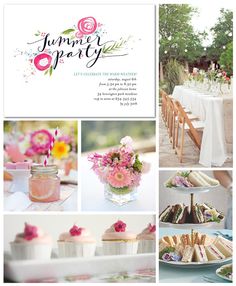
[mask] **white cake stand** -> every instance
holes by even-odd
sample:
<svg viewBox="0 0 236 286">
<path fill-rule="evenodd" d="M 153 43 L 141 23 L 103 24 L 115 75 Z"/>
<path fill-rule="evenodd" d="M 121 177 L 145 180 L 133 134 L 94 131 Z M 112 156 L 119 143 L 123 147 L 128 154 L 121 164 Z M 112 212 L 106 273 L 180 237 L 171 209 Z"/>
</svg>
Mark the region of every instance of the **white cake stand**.
<svg viewBox="0 0 236 286">
<path fill-rule="evenodd" d="M 13 193 L 18 192 L 28 193 L 29 191 L 29 185 L 30 169 L 6 169 L 4 170 L 13 176 L 12 184 L 9 191 Z"/>
</svg>

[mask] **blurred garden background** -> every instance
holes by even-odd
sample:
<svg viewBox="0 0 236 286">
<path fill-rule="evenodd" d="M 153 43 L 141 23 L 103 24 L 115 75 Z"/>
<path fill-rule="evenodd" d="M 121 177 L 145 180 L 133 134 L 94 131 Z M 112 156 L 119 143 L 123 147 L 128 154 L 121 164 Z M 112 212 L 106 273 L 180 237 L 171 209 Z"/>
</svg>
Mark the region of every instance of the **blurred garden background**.
<svg viewBox="0 0 236 286">
<path fill-rule="evenodd" d="M 164 90 L 170 95 L 173 91 L 174 87 L 183 83 L 194 71 L 201 70 L 206 72 L 210 70 L 218 70 L 226 72 L 225 76 L 219 79 L 227 81 L 233 76 L 233 13 L 231 9 L 223 8 L 218 8 L 217 5 L 212 5 L 211 10 L 204 7 L 197 7 L 186 4 L 163 4 L 159 6 L 159 62 L 159 66 L 160 88 Z M 211 73 L 209 76 L 205 73 L 205 77 L 212 76 L 214 81 L 218 80 L 219 75 Z"/>
<path fill-rule="evenodd" d="M 49 163 L 55 163 L 68 174 L 71 169 L 77 169 L 77 121 L 4 121 L 4 163 L 9 161 L 13 162 L 31 160 L 36 163 L 42 163 L 49 148 L 53 137 L 55 137 L 55 141 L 49 159 Z M 58 129 L 58 136 L 54 134 L 56 129 Z"/>
<path fill-rule="evenodd" d="M 82 121 L 82 152 L 88 152 L 93 150 L 104 149 L 119 145 L 122 137 L 129 136 L 133 138 L 134 144 L 134 148 L 139 151 L 146 152 L 155 152 L 155 121 Z"/>
</svg>

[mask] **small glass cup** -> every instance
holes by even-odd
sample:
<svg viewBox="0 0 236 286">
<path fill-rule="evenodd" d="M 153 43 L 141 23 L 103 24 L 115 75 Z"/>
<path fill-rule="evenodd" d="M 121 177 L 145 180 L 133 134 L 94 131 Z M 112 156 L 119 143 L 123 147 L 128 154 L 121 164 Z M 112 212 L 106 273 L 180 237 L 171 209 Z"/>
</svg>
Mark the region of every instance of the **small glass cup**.
<svg viewBox="0 0 236 286">
<path fill-rule="evenodd" d="M 137 187 L 129 187 L 117 188 L 113 187 L 109 184 L 105 184 L 104 187 L 104 195 L 107 200 L 109 200 L 118 205 L 123 205 L 129 202 L 136 200 L 138 195 Z"/>
<path fill-rule="evenodd" d="M 41 165 L 35 165 L 31 167 L 31 176 L 29 179 L 29 197 L 31 201 L 36 202 L 52 202 L 60 200 L 60 179 L 57 175 L 58 173 L 58 169 L 56 165 L 49 165 L 45 166 Z"/>
</svg>

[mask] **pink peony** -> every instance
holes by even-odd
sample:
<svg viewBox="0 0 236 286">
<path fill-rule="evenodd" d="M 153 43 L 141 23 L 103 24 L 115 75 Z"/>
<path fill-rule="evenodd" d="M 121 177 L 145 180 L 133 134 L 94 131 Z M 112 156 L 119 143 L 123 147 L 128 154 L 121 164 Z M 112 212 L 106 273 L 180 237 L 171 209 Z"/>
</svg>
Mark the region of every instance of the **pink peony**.
<svg viewBox="0 0 236 286">
<path fill-rule="evenodd" d="M 123 221 L 119 220 L 114 224 L 114 228 L 116 232 L 125 232 L 126 228 L 126 225 Z"/>
<path fill-rule="evenodd" d="M 95 18 L 93 17 L 86 17 L 79 20 L 78 24 L 78 28 L 79 32 L 83 35 L 87 35 L 91 34 L 95 32 L 97 28 L 97 23 Z"/>
<path fill-rule="evenodd" d="M 107 178 L 107 182 L 113 187 L 118 188 L 122 188 L 130 185 L 132 181 L 132 177 L 130 173 L 127 169 L 123 169 L 119 168 L 114 170 L 108 174 Z"/>
<path fill-rule="evenodd" d="M 126 137 L 122 138 L 120 142 L 122 146 L 122 150 L 123 149 L 127 152 L 132 152 L 133 150 L 133 141 L 131 137 L 129 136 L 124 136 Z"/>
<path fill-rule="evenodd" d="M 28 240 L 32 240 L 34 238 L 38 237 L 37 228 L 38 227 L 30 225 L 26 223 L 25 222 L 24 235 L 24 239 Z"/>
<path fill-rule="evenodd" d="M 46 154 L 46 153 L 50 147 L 50 145 L 53 139 L 53 137 L 50 132 L 44 129 L 40 130 L 39 130 L 32 133 L 31 135 L 30 144 L 31 142 L 32 151 L 33 151 L 37 154 Z"/>
<path fill-rule="evenodd" d="M 82 232 L 83 228 L 80 228 L 75 225 L 70 229 L 69 233 L 70 231 L 71 236 L 80 236 Z"/>
</svg>

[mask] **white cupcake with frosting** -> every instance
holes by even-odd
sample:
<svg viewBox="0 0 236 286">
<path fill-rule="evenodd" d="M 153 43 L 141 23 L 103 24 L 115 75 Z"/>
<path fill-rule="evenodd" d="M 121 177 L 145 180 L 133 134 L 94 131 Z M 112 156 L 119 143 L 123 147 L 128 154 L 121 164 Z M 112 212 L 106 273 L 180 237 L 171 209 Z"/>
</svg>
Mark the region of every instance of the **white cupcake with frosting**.
<svg viewBox="0 0 236 286">
<path fill-rule="evenodd" d="M 65 232 L 60 235 L 57 244 L 58 242 L 58 251 L 59 257 L 91 257 L 95 255 L 96 245 L 96 241 L 94 238 L 87 229 L 75 225 L 68 231 L 70 232 Z"/>
<path fill-rule="evenodd" d="M 156 251 L 156 226 L 151 224 L 148 224 L 148 225 L 137 237 L 139 243 L 138 246 L 138 253 L 152 253 Z"/>
<path fill-rule="evenodd" d="M 126 225 L 123 221 L 119 220 L 118 221 L 111 226 L 111 227 L 106 230 L 102 237 L 103 249 L 103 254 L 106 255 L 112 255 L 129 254 L 129 255 L 138 253 L 137 252 L 138 246 L 138 242 L 134 233 L 129 231 L 126 231 Z"/>
<path fill-rule="evenodd" d="M 12 257 L 15 260 L 44 260 L 49 259 L 51 258 L 52 244 L 52 238 L 41 229 L 42 228 L 25 223 L 25 225 L 24 232 L 22 233 L 17 234 L 14 241 L 10 242 Z"/>
</svg>

